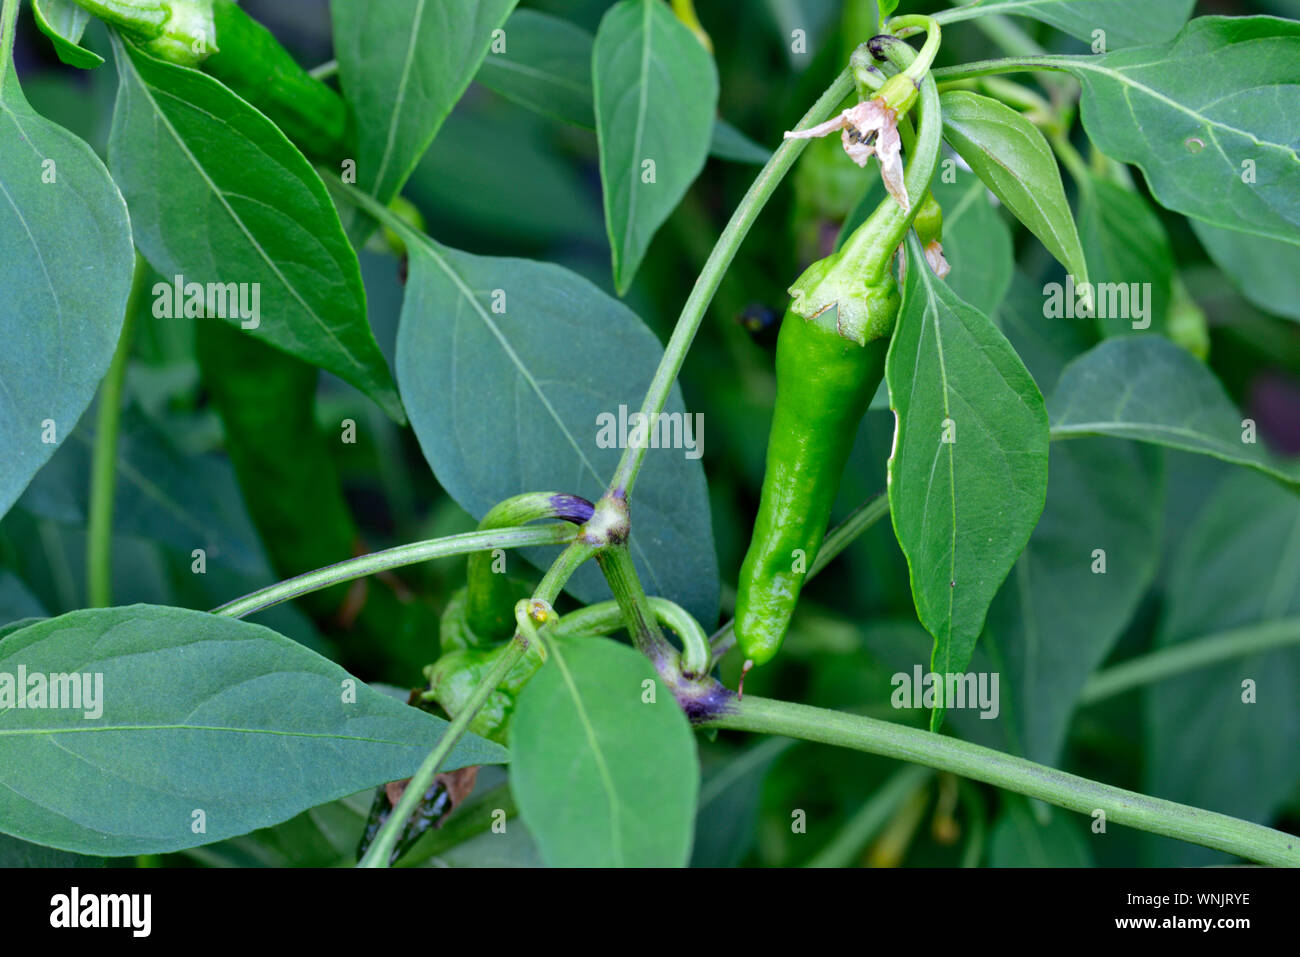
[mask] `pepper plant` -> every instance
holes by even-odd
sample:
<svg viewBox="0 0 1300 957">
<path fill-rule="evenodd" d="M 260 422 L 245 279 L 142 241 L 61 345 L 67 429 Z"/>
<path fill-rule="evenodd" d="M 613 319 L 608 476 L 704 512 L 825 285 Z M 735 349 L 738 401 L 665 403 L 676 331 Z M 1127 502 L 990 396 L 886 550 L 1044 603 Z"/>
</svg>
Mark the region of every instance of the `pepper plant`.
<svg viewBox="0 0 1300 957">
<path fill-rule="evenodd" d="M 228 0 L 1 0 L 0 9 L 0 515 L 0 862 L 273 864 L 542 863 L 546 865 L 1300 863 L 1300 476 L 1299 407 L 1300 23 L 1261 12 L 1191 17 L 1192 1 L 1005 0 L 933 7 L 875 0 L 694 9 L 689 0 L 258 3 Z"/>
</svg>

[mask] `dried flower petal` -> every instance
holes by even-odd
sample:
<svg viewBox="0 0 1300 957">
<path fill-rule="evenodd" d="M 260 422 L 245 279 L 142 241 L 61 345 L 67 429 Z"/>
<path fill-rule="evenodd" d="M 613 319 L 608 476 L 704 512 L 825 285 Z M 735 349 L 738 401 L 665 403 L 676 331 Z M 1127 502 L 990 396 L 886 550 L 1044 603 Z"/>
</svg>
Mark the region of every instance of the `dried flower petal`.
<svg viewBox="0 0 1300 957">
<path fill-rule="evenodd" d="M 923 248 L 926 260 L 934 274 L 941 279 L 945 278 L 950 271 L 950 267 L 943 254 L 943 250 L 940 242 L 936 240 L 929 243 Z"/>
<path fill-rule="evenodd" d="M 871 156 L 876 155 L 880 162 L 882 179 L 888 191 L 905 211 L 911 209 L 904 182 L 904 174 L 901 159 L 901 142 L 897 129 L 897 113 L 878 98 L 864 101 L 844 111 L 840 115 L 807 130 L 785 132 L 785 139 L 805 139 L 824 136 L 837 130 L 841 130 L 841 142 L 846 153 L 859 167 L 864 167 Z"/>
</svg>

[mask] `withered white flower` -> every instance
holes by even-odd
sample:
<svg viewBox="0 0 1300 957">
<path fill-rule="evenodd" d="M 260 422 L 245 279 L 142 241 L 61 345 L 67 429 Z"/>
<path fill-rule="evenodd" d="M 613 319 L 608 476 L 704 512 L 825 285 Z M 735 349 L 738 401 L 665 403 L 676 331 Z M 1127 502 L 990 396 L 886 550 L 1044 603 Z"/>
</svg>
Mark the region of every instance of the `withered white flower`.
<svg viewBox="0 0 1300 957">
<path fill-rule="evenodd" d="M 843 148 L 848 156 L 861 167 L 865 167 L 869 157 L 876 155 L 879 160 L 882 180 L 888 191 L 905 211 L 911 209 L 904 182 L 904 173 L 900 155 L 901 143 L 897 128 L 897 113 L 878 98 L 861 102 L 831 119 L 806 130 L 784 132 L 785 139 L 805 139 L 821 137 L 840 129 Z"/>
<path fill-rule="evenodd" d="M 942 246 L 939 241 L 935 240 L 927 244 L 924 248 L 924 255 L 932 271 L 938 278 L 944 279 L 950 270 L 950 266 L 944 256 Z"/>
</svg>

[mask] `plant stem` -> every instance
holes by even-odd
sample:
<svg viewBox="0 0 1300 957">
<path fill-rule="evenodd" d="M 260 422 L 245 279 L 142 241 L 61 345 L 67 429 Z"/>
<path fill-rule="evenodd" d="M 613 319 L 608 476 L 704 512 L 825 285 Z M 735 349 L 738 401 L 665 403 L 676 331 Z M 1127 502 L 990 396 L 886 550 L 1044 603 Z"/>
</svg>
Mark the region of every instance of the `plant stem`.
<svg viewBox="0 0 1300 957">
<path fill-rule="evenodd" d="M 635 646 L 659 669 L 672 649 L 663 635 L 635 569 L 630 553 L 625 543 L 606 548 L 597 555 L 597 561 L 623 614 L 625 624 Z"/>
<path fill-rule="evenodd" d="M 86 549 L 88 608 L 107 607 L 111 605 L 111 563 L 113 514 L 116 484 L 115 473 L 125 375 L 129 360 L 136 313 L 147 273 L 143 258 L 136 253 L 133 279 L 118 340 L 110 366 L 102 385 L 99 397 L 92 457 Z"/>
<path fill-rule="evenodd" d="M 552 524 L 465 533 L 390 548 L 327 566 L 258 590 L 214 609 L 212 613 L 240 618 L 303 595 L 371 574 L 428 560 L 496 548 L 513 548 L 570 543 L 578 531 L 569 525 Z"/>
<path fill-rule="evenodd" d="M 709 642 L 698 622 L 684 609 L 667 599 L 660 597 L 648 597 L 647 602 L 657 621 L 677 634 L 683 643 L 682 670 L 689 675 L 702 675 L 707 673 L 711 665 Z M 623 610 L 617 601 L 607 601 L 590 605 L 562 617 L 554 631 L 554 637 L 573 636 L 591 637 L 607 635 L 625 628 L 627 623 Z"/>
<path fill-rule="evenodd" d="M 315 79 L 323 81 L 337 74 L 339 69 L 339 64 L 337 59 L 331 59 L 308 71 L 308 75 Z"/>
<path fill-rule="evenodd" d="M 807 140 L 787 139 L 776 149 L 743 198 L 720 236 L 696 281 L 680 315 L 641 407 L 642 414 L 647 416 L 661 412 L 710 303 L 733 258 L 764 206 L 806 145 Z M 850 70 L 845 68 L 801 120 L 795 129 L 804 129 L 823 121 L 855 87 Z M 609 488 L 630 496 L 647 449 L 629 445 L 621 459 Z"/>
<path fill-rule="evenodd" d="M 1300 644 L 1300 615 L 1238 628 L 1179 643 L 1127 661 L 1093 675 L 1082 690 L 1078 700 L 1079 705 L 1088 705 L 1126 691 L 1224 661 L 1288 646 Z"/>
<path fill-rule="evenodd" d="M 926 783 L 933 773 L 930 769 L 916 765 L 907 765 L 892 775 L 844 825 L 821 851 L 805 865 L 810 868 L 837 868 L 850 866 L 863 847 L 877 835 L 904 800 Z"/>
<path fill-rule="evenodd" d="M 438 742 L 409 781 L 401 797 L 358 865 L 364 868 L 387 868 L 404 824 L 411 816 L 444 762 L 487 700 L 528 648 L 527 640 L 516 634 L 511 647 L 497 662 L 492 669 L 478 684 L 464 706 L 444 731 Z"/>
<path fill-rule="evenodd" d="M 699 723 L 703 726 L 783 735 L 877 754 L 952 772 L 1088 815 L 1104 810 L 1107 821 L 1217 849 L 1257 862 L 1281 866 L 1300 866 L 1300 838 L 1246 821 L 1105 785 L 955 738 L 861 716 L 749 696 L 734 704 L 730 712 Z"/>
<path fill-rule="evenodd" d="M 578 568 L 598 552 L 597 547 L 581 541 L 571 541 L 565 551 L 553 562 L 534 592 L 534 597 L 553 604 L 556 600 L 567 582 Z"/>
<path fill-rule="evenodd" d="M 1020 56 L 982 60 L 949 67 L 938 68 L 931 71 L 931 76 L 939 83 L 962 79 L 1016 72 L 1049 71 L 1067 72 L 1076 67 L 1087 68 L 1081 62 L 1088 58 L 1064 55 L 1043 55 L 1039 56 Z"/>
<path fill-rule="evenodd" d="M 888 496 L 885 492 L 859 506 L 842 522 L 827 533 L 805 579 L 805 583 L 821 571 L 852 542 L 889 512 Z M 721 627 L 709 640 L 713 649 L 712 660 L 715 665 L 735 643 L 734 619 Z"/>
</svg>

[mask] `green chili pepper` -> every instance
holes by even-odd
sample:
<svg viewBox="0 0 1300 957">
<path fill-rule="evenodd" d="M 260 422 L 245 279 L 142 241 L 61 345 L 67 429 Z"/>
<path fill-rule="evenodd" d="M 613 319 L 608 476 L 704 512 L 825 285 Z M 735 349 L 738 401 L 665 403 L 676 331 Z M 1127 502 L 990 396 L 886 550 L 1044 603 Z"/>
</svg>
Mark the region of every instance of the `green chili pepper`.
<svg viewBox="0 0 1300 957">
<path fill-rule="evenodd" d="M 312 158 L 331 161 L 341 157 L 348 130 L 348 111 L 342 97 L 330 87 L 304 70 L 269 30 L 246 13 L 232 0 L 215 0 L 213 11 L 216 34 L 221 48 L 205 61 L 203 69 L 269 117 L 290 140 Z"/>
<path fill-rule="evenodd" d="M 771 661 L 783 640 L 805 576 L 821 544 L 840 479 L 860 421 L 882 377 L 885 355 L 901 302 L 892 268 L 893 256 L 919 212 L 925 211 L 924 229 L 938 231 L 941 221 L 937 205 L 924 204 L 937 160 L 939 131 L 936 87 L 928 74 L 920 85 L 920 123 L 905 175 L 906 196 L 887 198 L 838 252 L 810 266 L 790 288 L 792 301 L 778 337 L 776 361 L 777 394 L 759 510 L 751 544 L 741 568 L 735 618 L 736 639 L 750 666 Z M 916 94 L 910 76 L 900 73 L 882 85 L 871 115 L 879 119 L 881 105 L 903 118 Z M 890 37 L 877 37 L 863 49 L 904 68 L 917 57 L 911 49 Z M 815 129 L 818 134 L 844 128 L 846 150 L 865 142 L 853 121 L 871 111 L 847 111 L 838 125 L 834 120 Z M 881 135 L 893 132 L 885 122 Z"/>
</svg>

